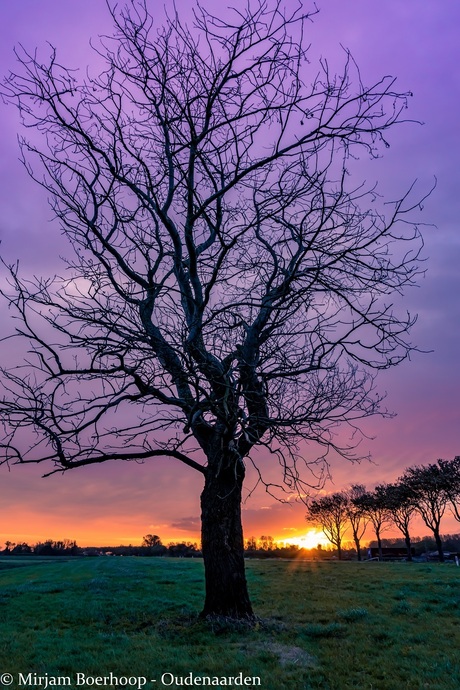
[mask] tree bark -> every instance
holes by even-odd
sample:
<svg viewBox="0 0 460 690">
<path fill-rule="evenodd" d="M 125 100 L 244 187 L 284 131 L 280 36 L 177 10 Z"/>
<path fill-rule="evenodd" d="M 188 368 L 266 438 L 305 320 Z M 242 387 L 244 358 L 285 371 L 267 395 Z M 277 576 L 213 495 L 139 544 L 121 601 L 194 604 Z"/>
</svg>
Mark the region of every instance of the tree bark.
<svg viewBox="0 0 460 690">
<path fill-rule="evenodd" d="M 405 544 L 407 549 L 407 554 L 408 554 L 407 558 L 408 562 L 413 560 L 412 556 L 411 541 L 410 537 L 408 533 L 407 532 L 404 536 L 405 540 Z"/>
<path fill-rule="evenodd" d="M 436 544 L 439 556 L 439 560 L 440 562 L 444 562 L 445 561 L 442 542 L 439 531 L 438 527 L 437 529 L 433 530 Z"/>
<path fill-rule="evenodd" d="M 383 561 L 383 554 L 382 543 L 379 529 L 376 529 L 376 534 L 378 545 L 379 561 Z"/>
<path fill-rule="evenodd" d="M 245 572 L 243 534 L 241 516 L 241 503 L 244 468 L 241 462 L 221 462 L 217 469 L 210 464 L 206 475 L 204 488 L 201 496 L 202 548 L 205 570 L 206 592 L 204 608 L 201 617 L 216 616 L 253 620 L 254 615 L 248 593 Z"/>
<path fill-rule="evenodd" d="M 357 560 L 360 561 L 362 560 L 361 548 L 360 543 L 360 539 L 355 536 L 354 538 L 357 554 Z"/>
</svg>

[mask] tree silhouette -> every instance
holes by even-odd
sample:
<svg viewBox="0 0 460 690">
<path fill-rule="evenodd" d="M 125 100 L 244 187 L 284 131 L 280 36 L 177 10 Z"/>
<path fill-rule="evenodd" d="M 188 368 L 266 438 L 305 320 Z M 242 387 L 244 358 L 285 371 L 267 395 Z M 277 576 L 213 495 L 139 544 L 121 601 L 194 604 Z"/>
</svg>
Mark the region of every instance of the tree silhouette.
<svg viewBox="0 0 460 690">
<path fill-rule="evenodd" d="M 412 561 L 412 553 L 410 531 L 410 524 L 416 510 L 416 505 L 412 491 L 405 484 L 402 480 L 392 484 L 382 484 L 377 486 L 375 491 L 382 501 L 384 505 L 389 511 L 392 521 L 403 534 L 407 550 L 407 557 L 408 561 Z"/>
<path fill-rule="evenodd" d="M 308 522 L 319 524 L 328 540 L 337 548 L 339 561 L 342 557 L 342 544 L 344 535 L 348 528 L 347 526 L 349 519 L 348 506 L 349 500 L 346 492 L 338 492 L 312 499 L 308 502 L 306 518 Z"/>
<path fill-rule="evenodd" d="M 359 500 L 366 492 L 365 486 L 360 484 L 352 485 L 344 492 L 348 499 L 346 509 L 347 513 L 347 517 L 351 527 L 357 553 L 358 562 L 362 560 L 361 545 L 361 540 L 364 536 L 369 519 L 366 515 L 365 511 Z"/>
<path fill-rule="evenodd" d="M 157 535 L 148 534 L 143 536 L 142 546 L 151 547 L 162 546 L 161 538 Z"/>
<path fill-rule="evenodd" d="M 450 472 L 446 472 L 442 464 L 443 460 L 423 466 L 415 466 L 407 468 L 398 482 L 404 486 L 421 517 L 426 525 L 433 533 L 440 562 L 445 561 L 440 530 L 441 522 L 450 501 L 451 478 Z"/>
<path fill-rule="evenodd" d="M 241 517 L 242 488 L 248 460 L 271 491 L 263 471 L 270 453 L 281 463 L 280 487 L 303 491 L 309 468 L 324 467 L 329 450 L 354 458 L 358 420 L 384 411 L 374 388 L 374 372 L 400 363 L 412 349 L 406 335 L 414 319 L 394 306 L 390 298 L 417 280 L 420 237 L 407 214 L 418 205 L 409 192 L 384 207 L 373 186 L 351 180 L 350 167 L 361 154 L 374 159 L 387 144 L 386 131 L 403 120 L 409 94 L 398 93 L 390 76 L 365 86 L 350 54 L 345 51 L 342 72 L 334 76 L 324 58 L 314 69 L 308 64 L 309 19 L 300 6 L 284 10 L 280 1 L 255 0 L 223 20 L 196 5 L 192 29 L 175 12 L 157 32 L 145 1 L 112 11 L 116 35 L 102 39 L 98 52 L 107 69 L 81 79 L 61 65 L 53 48 L 49 60 L 19 49 L 20 70 L 10 75 L 3 88 L 3 98 L 17 105 L 26 123 L 43 136 L 22 143 L 24 162 L 33 178 L 46 189 L 72 253 L 61 277 L 23 279 L 13 263 L 6 296 L 16 313 L 16 337 L 27 340 L 29 353 L 23 367 L 3 372 L 4 395 L 0 407 L 4 428 L 3 457 L 6 462 L 54 463 L 47 474 L 112 460 L 141 462 L 163 455 L 202 474 L 202 546 L 206 577 L 205 615 L 253 617 L 245 579 Z M 335 431 L 340 424 L 350 425 L 354 441 L 338 443 Z M 253 447 L 266 448 L 262 465 L 251 454 Z M 308 459 L 301 456 L 300 443 L 311 442 Z"/>
<path fill-rule="evenodd" d="M 359 508 L 363 516 L 365 516 L 372 525 L 377 539 L 379 554 L 379 559 L 383 560 L 382 539 L 381 535 L 384 530 L 388 528 L 391 520 L 391 513 L 385 501 L 382 491 L 378 487 L 373 491 L 366 491 L 354 499 L 355 506 Z"/>
</svg>

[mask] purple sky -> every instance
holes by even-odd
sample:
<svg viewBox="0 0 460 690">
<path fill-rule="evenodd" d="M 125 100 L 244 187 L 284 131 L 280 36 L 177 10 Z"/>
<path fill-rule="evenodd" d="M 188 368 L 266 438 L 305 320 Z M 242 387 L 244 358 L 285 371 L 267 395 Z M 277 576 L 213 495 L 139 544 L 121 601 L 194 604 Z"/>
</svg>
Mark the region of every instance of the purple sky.
<svg viewBox="0 0 460 690">
<path fill-rule="evenodd" d="M 435 0 L 388 0 L 384 2 L 325 0 L 310 29 L 313 55 L 327 56 L 331 66 L 340 65 L 341 44 L 350 49 L 367 83 L 387 73 L 398 77 L 398 89 L 413 91 L 408 117 L 424 122 L 424 126 L 406 125 L 392 132 L 386 157 L 370 165 L 363 162 L 362 174 L 369 182 L 379 179 L 381 191 L 392 199 L 418 178 L 420 193 L 427 191 L 437 176 L 437 188 L 425 204 L 423 220 L 436 226 L 424 230 L 427 275 L 404 299 L 408 309 L 419 313 L 419 321 L 413 331 L 413 342 L 433 353 L 413 356 L 412 361 L 379 377 L 379 388 L 388 392 L 387 405 L 399 415 L 393 420 L 369 420 L 363 428 L 376 439 L 362 448 L 371 451 L 374 464 L 349 465 L 333 463 L 334 489 L 359 481 L 372 486 L 377 482 L 394 480 L 406 466 L 460 455 L 460 374 L 459 353 L 460 331 L 460 235 L 457 227 L 460 216 L 460 192 L 458 166 L 460 158 L 460 88 L 458 28 L 460 24 L 460 4 Z M 142 466 L 128 465 L 93 467 L 44 480 L 40 479 L 43 468 L 0 468 L 0 544 L 6 539 L 76 538 L 80 543 L 138 541 L 146 532 L 156 532 L 165 538 L 182 539 L 198 535 L 200 477 L 176 463 L 157 461 Z M 0 103 L 1 141 L 0 170 L 0 222 L 1 252 L 8 262 L 20 256 L 23 271 L 45 275 L 54 272 L 62 243 L 57 226 L 49 222 L 50 214 L 43 191 L 30 181 L 18 161 L 17 134 L 20 129 L 16 110 Z M 59 0 L 23 0 L 2 4 L 0 27 L 0 73 L 5 74 L 14 64 L 13 46 L 20 42 L 30 49 L 44 48 L 46 40 L 57 46 L 62 63 L 84 69 L 93 59 L 88 48 L 89 37 L 111 31 L 104 0 L 80 0 L 66 3 Z M 287 537 L 305 531 L 302 505 L 278 505 L 260 491 L 245 504 L 244 516 L 246 535 L 268 533 Z M 1 330 L 6 334 L 11 328 L 5 306 L 0 304 Z M 459 531 L 457 523 L 446 519 L 444 531 Z M 188 12 L 188 0 L 177 0 L 178 12 Z M 242 6 L 247 0 L 234 0 L 234 6 Z M 164 4 L 151 1 L 152 10 Z"/>
</svg>

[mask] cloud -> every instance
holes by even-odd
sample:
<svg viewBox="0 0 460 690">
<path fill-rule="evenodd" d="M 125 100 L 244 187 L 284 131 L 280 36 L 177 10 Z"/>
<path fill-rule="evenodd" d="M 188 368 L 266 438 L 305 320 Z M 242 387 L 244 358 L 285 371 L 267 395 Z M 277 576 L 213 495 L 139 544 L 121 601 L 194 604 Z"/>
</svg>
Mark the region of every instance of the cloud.
<svg viewBox="0 0 460 690">
<path fill-rule="evenodd" d="M 199 517 L 184 517 L 175 522 L 171 523 L 170 528 L 176 529 L 187 532 L 195 532 L 200 530 L 201 526 L 201 522 Z"/>
</svg>

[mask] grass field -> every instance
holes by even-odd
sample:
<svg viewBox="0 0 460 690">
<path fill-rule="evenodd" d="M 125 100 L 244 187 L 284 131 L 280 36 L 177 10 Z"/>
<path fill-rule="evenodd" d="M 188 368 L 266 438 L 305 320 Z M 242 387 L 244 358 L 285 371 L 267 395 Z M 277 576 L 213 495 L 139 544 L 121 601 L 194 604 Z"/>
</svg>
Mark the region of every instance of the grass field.
<svg viewBox="0 0 460 690">
<path fill-rule="evenodd" d="M 75 673 L 84 673 L 97 688 L 95 677 L 148 678 L 145 689 L 190 687 L 190 677 L 200 684 L 200 676 L 232 678 L 260 677 L 260 687 L 269 690 L 320 688 L 333 690 L 364 689 L 422 689 L 439 690 L 460 688 L 460 569 L 452 565 L 427 564 L 252 561 L 247 564 L 250 591 L 260 621 L 254 630 L 200 621 L 197 616 L 204 598 L 202 561 L 188 560 L 101 557 L 63 561 L 50 559 L 0 559 L 0 674 L 11 673 L 15 681 L 8 688 L 43 687 L 70 677 L 74 688 Z M 32 673 L 28 685 L 21 681 L 20 674 Z M 227 687 L 219 680 L 211 687 Z"/>
</svg>

